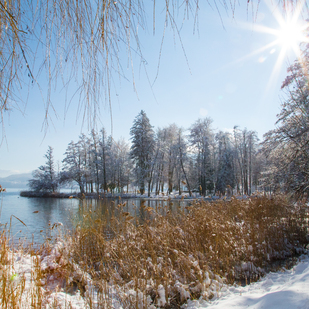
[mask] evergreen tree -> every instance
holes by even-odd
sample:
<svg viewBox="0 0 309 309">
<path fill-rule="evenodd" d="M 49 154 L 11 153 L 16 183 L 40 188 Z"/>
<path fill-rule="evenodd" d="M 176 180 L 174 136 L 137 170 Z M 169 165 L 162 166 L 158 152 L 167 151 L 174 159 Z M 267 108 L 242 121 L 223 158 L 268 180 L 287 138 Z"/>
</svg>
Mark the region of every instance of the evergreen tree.
<svg viewBox="0 0 309 309">
<path fill-rule="evenodd" d="M 57 189 L 59 184 L 58 182 L 58 178 L 55 169 L 53 153 L 53 148 L 50 146 L 48 146 L 48 150 L 44 156 L 47 160 L 45 165 L 40 166 L 33 174 L 34 178 L 29 181 L 29 185 L 32 190 L 39 192 L 55 192 Z"/>
<path fill-rule="evenodd" d="M 145 194 L 145 183 L 148 182 L 148 195 L 150 195 L 150 191 L 152 178 L 152 157 L 154 150 L 155 141 L 154 140 L 154 132 L 146 113 L 142 110 L 136 117 L 130 130 L 130 132 L 132 143 L 130 155 L 133 160 L 135 164 L 135 170 L 137 179 L 137 183 L 141 194 Z"/>
</svg>

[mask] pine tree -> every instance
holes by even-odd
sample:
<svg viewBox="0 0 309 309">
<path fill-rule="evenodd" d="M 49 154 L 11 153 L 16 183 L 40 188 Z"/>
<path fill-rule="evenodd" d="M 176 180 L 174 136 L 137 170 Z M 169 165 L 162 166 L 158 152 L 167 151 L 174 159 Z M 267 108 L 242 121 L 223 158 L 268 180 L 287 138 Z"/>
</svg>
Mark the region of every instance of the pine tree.
<svg viewBox="0 0 309 309">
<path fill-rule="evenodd" d="M 48 150 L 44 156 L 47 160 L 45 165 L 40 166 L 33 174 L 34 178 L 29 181 L 29 185 L 32 190 L 39 192 L 52 192 L 54 193 L 57 189 L 59 184 L 55 169 L 53 153 L 53 148 L 50 146 L 48 146 Z"/>
<path fill-rule="evenodd" d="M 132 143 L 130 155 L 133 160 L 135 164 L 135 170 L 137 179 L 137 183 L 141 194 L 145 194 L 145 183 L 148 182 L 148 195 L 150 195 L 150 192 L 152 177 L 151 169 L 152 165 L 152 157 L 154 150 L 154 132 L 146 113 L 142 110 L 136 117 L 130 130 L 130 132 Z"/>
</svg>

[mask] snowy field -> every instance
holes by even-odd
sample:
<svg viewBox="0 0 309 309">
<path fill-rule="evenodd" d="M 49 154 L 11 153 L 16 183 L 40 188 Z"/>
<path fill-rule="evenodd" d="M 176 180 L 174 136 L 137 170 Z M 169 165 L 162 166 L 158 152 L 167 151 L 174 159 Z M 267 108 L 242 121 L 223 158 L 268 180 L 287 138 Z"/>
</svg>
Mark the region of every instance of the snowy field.
<svg viewBox="0 0 309 309">
<path fill-rule="evenodd" d="M 206 308 L 225 308 L 256 308 L 254 309 L 269 308 L 287 309 L 294 308 L 305 309 L 309 308 L 309 255 L 303 255 L 299 258 L 299 262 L 290 270 L 283 269 L 275 273 L 270 273 L 257 282 L 244 287 L 223 285 L 219 292 L 217 297 L 208 302 L 204 300 L 198 301 L 199 300 L 190 301 L 182 307 L 187 309 Z M 46 308 L 53 308 L 51 304 L 57 302 L 59 308 L 65 308 L 80 309 L 88 307 L 79 293 L 72 295 L 67 294 L 58 289 L 53 289 L 53 287 L 59 286 L 55 279 L 54 284 L 43 287 L 44 291 L 47 288 L 49 297 L 46 304 Z M 19 275 L 14 275 L 12 280 L 18 280 L 18 276 L 24 276 L 26 279 L 26 286 L 30 284 L 31 271 L 34 259 L 29 256 L 14 254 L 14 273 Z M 53 255 L 57 255 L 57 250 L 55 247 L 50 255 L 41 260 L 41 268 L 51 267 Z M 23 308 L 27 309 L 32 306 L 26 302 L 26 297 Z M 114 308 L 124 308 L 116 300 Z M 86 289 L 93 292 L 91 285 L 91 278 Z M 150 309 L 157 308 L 151 304 Z"/>
</svg>

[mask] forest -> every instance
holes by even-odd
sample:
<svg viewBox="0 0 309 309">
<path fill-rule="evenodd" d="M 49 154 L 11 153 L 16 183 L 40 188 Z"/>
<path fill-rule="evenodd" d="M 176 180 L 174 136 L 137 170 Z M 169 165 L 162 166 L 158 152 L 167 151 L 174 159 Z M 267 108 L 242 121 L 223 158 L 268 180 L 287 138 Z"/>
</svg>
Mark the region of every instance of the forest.
<svg viewBox="0 0 309 309">
<path fill-rule="evenodd" d="M 211 126 L 211 118 L 199 119 L 186 131 L 175 124 L 154 130 L 145 112 L 141 111 L 137 116 L 130 131 L 131 139 L 131 144 L 123 139 L 116 141 L 111 136 L 107 136 L 105 129 L 97 132 L 93 129 L 89 135 L 81 134 L 77 142 L 71 141 L 65 152 L 61 171 L 56 171 L 53 156 L 53 150 L 50 146 L 46 154 L 46 164 L 34 172 L 34 177 L 30 182 L 31 189 L 35 191 L 49 191 L 54 192 L 60 184 L 72 182 L 78 185 L 81 193 L 96 192 L 113 192 L 122 193 L 135 190 L 142 194 L 154 192 L 156 194 L 165 193 L 169 194 L 176 189 L 180 195 L 184 190 L 191 195 L 191 191 L 198 192 L 203 196 L 215 193 L 224 194 L 235 189 L 238 193 L 249 194 L 258 187 L 261 188 L 262 166 L 262 158 L 259 152 L 259 146 L 256 132 L 241 130 L 235 127 L 232 133 L 222 131 L 215 133 Z"/>
</svg>

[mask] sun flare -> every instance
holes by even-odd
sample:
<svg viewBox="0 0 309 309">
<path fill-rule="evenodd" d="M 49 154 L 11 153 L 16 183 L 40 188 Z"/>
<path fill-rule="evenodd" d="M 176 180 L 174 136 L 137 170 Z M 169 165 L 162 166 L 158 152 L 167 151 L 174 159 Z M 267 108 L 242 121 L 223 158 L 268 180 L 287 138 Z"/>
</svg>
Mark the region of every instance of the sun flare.
<svg viewBox="0 0 309 309">
<path fill-rule="evenodd" d="M 306 40 L 306 38 L 304 34 L 305 26 L 298 23 L 294 21 L 286 21 L 285 23 L 280 25 L 281 26 L 277 34 L 278 39 L 278 43 L 285 49 L 289 49 L 289 48 L 293 49 L 296 53 L 299 48 L 299 44 L 304 41 Z"/>
<path fill-rule="evenodd" d="M 265 0 L 265 2 L 268 6 L 274 17 L 277 25 L 273 26 L 272 27 L 260 24 L 255 24 L 253 28 L 253 32 L 259 32 L 265 34 L 269 34 L 273 36 L 273 40 L 264 45 L 238 60 L 240 61 L 253 56 L 258 56 L 258 60 L 261 64 L 267 59 L 269 55 L 278 52 L 278 57 L 274 68 L 273 75 L 279 71 L 287 57 L 291 60 L 290 56 L 299 58 L 301 55 L 301 43 L 309 43 L 309 36 L 308 34 L 309 24 L 304 15 L 308 14 L 305 9 L 305 2 L 307 1 L 301 0 L 299 1 L 291 7 L 286 6 L 284 11 L 274 8 L 269 0 Z M 246 29 L 250 29 L 251 25 L 246 22 L 241 25 Z"/>
<path fill-rule="evenodd" d="M 304 7 L 304 1 L 299 1 L 296 7 L 289 9 L 287 6 L 285 11 L 281 13 L 278 9 L 272 12 L 277 22 L 277 27 L 273 28 L 261 25 L 256 25 L 255 31 L 274 35 L 274 40 L 268 44 L 265 48 L 273 47 L 277 47 L 281 49 L 280 56 L 284 57 L 287 52 L 291 50 L 294 52 L 297 57 L 300 56 L 300 45 L 303 41 L 308 43 L 308 35 L 307 37 L 305 31 L 308 27 L 308 22 L 304 20 L 302 14 Z"/>
<path fill-rule="evenodd" d="M 274 81 L 277 80 L 279 73 L 287 60 L 290 62 L 295 57 L 299 58 L 301 55 L 301 43 L 309 43 L 307 30 L 309 27 L 309 23 L 304 19 L 305 1 L 300 0 L 297 4 L 291 7 L 286 6 L 285 10 L 281 11 L 278 9 L 273 9 L 270 2 L 265 1 L 269 7 L 277 23 L 277 27 L 268 27 L 264 25 L 255 24 L 254 31 L 273 35 L 273 40 L 267 44 L 258 49 L 253 51 L 249 56 L 259 56 L 258 61 L 262 64 L 269 55 L 274 54 L 278 51 L 277 58 L 269 80 L 267 92 L 273 84 Z"/>
<path fill-rule="evenodd" d="M 282 13 L 277 10 L 274 15 L 278 24 L 278 29 L 270 29 L 269 27 L 267 32 L 273 34 L 275 37 L 272 43 L 273 46 L 279 48 L 279 54 L 271 75 L 269 82 L 269 88 L 275 79 L 276 80 L 281 69 L 286 59 L 290 58 L 290 56 L 298 58 L 301 57 L 301 43 L 308 43 L 308 37 L 306 33 L 306 29 L 308 29 L 308 21 L 304 21 L 303 14 L 305 1 L 299 1 L 296 7 L 290 8 L 286 7 L 286 10 Z M 289 59 L 290 62 L 293 59 Z"/>
<path fill-rule="evenodd" d="M 265 2 L 275 19 L 276 25 L 268 26 L 261 24 L 254 24 L 253 28 L 251 23 L 245 22 L 241 24 L 243 28 L 247 30 L 250 29 L 256 32 L 267 34 L 267 38 L 272 37 L 267 43 L 253 50 L 248 54 L 236 60 L 234 63 L 240 63 L 247 59 L 254 58 L 261 65 L 271 59 L 275 60 L 271 73 L 268 79 L 268 83 L 263 95 L 266 97 L 281 73 L 283 68 L 286 70 L 286 65 L 292 63 L 296 57 L 300 59 L 304 45 L 301 43 L 308 44 L 309 42 L 309 29 L 308 14 L 309 10 L 306 5 L 306 0 L 300 0 L 292 4 L 294 5 L 287 5 L 284 10 L 281 10 L 272 4 L 271 0 L 265 0 Z M 262 13 L 262 20 L 264 17 Z"/>
</svg>

